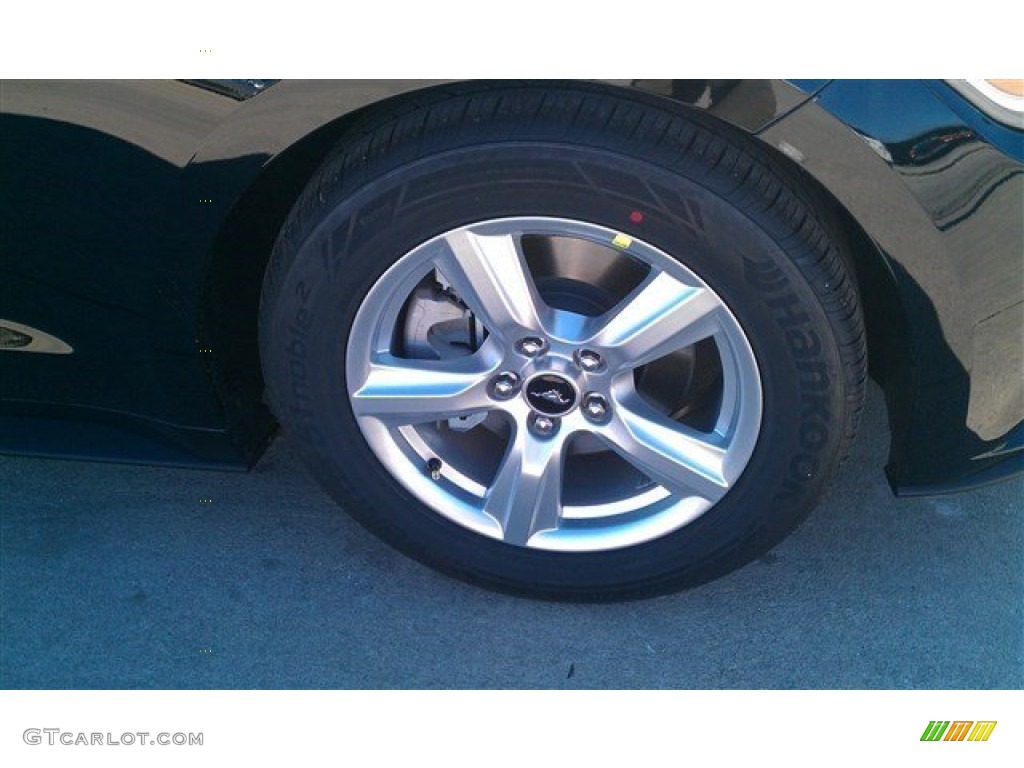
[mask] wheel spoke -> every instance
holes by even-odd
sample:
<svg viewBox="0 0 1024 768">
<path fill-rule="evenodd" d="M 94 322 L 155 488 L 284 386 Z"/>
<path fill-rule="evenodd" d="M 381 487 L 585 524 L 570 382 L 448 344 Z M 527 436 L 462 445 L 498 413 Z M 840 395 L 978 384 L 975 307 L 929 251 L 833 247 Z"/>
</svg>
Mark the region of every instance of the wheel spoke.
<svg viewBox="0 0 1024 768">
<path fill-rule="evenodd" d="M 444 240 L 447 247 L 435 261 L 436 266 L 451 284 L 454 291 L 481 320 L 488 330 L 509 342 L 524 331 L 537 331 L 543 326 L 538 312 L 541 305 L 531 276 L 513 235 L 481 235 L 465 230 L 458 230 L 447 235 Z"/>
<path fill-rule="evenodd" d="M 706 289 L 685 284 L 664 272 L 660 272 L 647 280 L 616 309 L 616 313 L 600 330 L 593 339 L 594 346 L 606 349 L 619 367 L 635 368 L 695 343 L 714 334 L 718 327 L 718 315 L 719 301 Z"/>
<path fill-rule="evenodd" d="M 560 437 L 548 439 L 534 439 L 526 428 L 520 425 L 516 429 L 511 444 L 486 497 L 484 511 L 501 525 L 504 542 L 524 546 L 538 532 L 557 528 L 560 520 L 562 468 L 565 440 Z"/>
<path fill-rule="evenodd" d="M 497 365 L 488 366 L 480 354 L 446 361 L 432 361 L 401 359 L 388 354 L 381 354 L 368 366 L 366 374 L 350 398 L 356 416 L 372 416 L 391 426 L 400 426 L 468 415 L 489 409 L 493 404 L 487 392 L 487 384 Z"/>
<path fill-rule="evenodd" d="M 625 459 L 673 494 L 681 496 L 699 496 L 716 503 L 731 486 L 725 470 L 726 449 L 714 442 L 714 437 L 698 432 L 661 415 L 634 394 L 616 406 L 614 420 L 602 434 L 615 450 Z"/>
</svg>

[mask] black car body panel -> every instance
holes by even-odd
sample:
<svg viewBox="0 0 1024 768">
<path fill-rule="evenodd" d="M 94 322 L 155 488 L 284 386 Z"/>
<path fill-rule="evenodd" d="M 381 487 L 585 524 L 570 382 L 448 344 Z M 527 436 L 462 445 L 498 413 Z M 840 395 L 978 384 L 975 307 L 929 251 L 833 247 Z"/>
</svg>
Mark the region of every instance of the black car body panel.
<svg viewBox="0 0 1024 768">
<path fill-rule="evenodd" d="M 936 491 L 985 482 L 1021 469 L 1021 423 L 1024 418 L 1024 347 L 1021 342 L 1024 313 L 1024 177 L 1024 136 L 983 116 L 944 83 L 838 81 L 823 89 L 814 101 L 760 135 L 767 141 L 798 146 L 806 155 L 801 164 L 832 193 L 869 236 L 884 260 L 885 271 L 864 291 L 873 354 L 873 369 L 887 391 L 892 427 L 892 446 L 888 474 L 895 488 L 906 493 Z M 871 304 L 874 290 L 896 293 L 883 299 L 889 310 Z M 852 134 L 863 141 L 846 141 Z"/>
<path fill-rule="evenodd" d="M 256 342 L 256 315 L 264 265 L 287 211 L 331 147 L 369 112 L 413 108 L 446 84 L 412 81 L 302 82 L 253 81 L 0 83 L 0 325 L 8 322 L 10 346 L 0 352 L 0 452 L 242 469 L 254 463 L 274 431 L 274 421 L 264 406 Z M 886 391 L 893 431 L 888 477 L 900 492 L 946 491 L 1021 471 L 1024 388 L 1022 232 L 1024 145 L 1021 132 L 995 123 L 944 83 L 911 81 L 715 81 L 641 80 L 607 82 L 604 87 L 705 112 L 725 128 L 756 136 L 776 150 L 780 168 L 814 188 L 851 239 L 869 330 L 872 372 Z M 73 348 L 72 354 L 32 354 L 18 348 L 14 325 L 45 332 Z"/>
</svg>

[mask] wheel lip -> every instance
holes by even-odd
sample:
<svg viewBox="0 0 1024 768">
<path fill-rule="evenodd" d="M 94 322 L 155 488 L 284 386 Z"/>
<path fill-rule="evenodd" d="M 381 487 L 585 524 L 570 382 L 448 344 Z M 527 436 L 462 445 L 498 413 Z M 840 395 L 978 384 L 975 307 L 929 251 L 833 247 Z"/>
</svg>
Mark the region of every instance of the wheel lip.
<svg viewBox="0 0 1024 768">
<path fill-rule="evenodd" d="M 477 235 L 552 235 L 574 237 L 608 245 L 645 262 L 654 270 L 680 276 L 712 294 L 723 316 L 723 327 L 714 334 L 723 368 L 733 371 L 725 383 L 741 390 L 724 400 L 720 419 L 734 422 L 725 461 L 730 492 L 749 463 L 762 430 L 763 396 L 760 366 L 745 332 L 729 305 L 699 274 L 652 244 L 601 224 L 563 217 L 516 216 L 484 219 L 449 229 L 415 246 L 386 269 L 373 284 L 357 310 L 350 329 L 345 360 L 347 382 L 358 380 L 369 356 L 390 341 L 396 317 L 413 287 L 434 266 L 430 256 L 438 242 L 455 232 L 469 231 Z M 679 498 L 656 484 L 629 498 L 599 505 L 562 507 L 562 517 L 570 526 L 534 532 L 524 548 L 565 552 L 597 552 L 621 549 L 649 542 L 685 527 L 721 503 L 694 496 Z M 483 487 L 446 467 L 444 481 L 433 481 L 424 470 L 424 440 L 411 438 L 414 426 L 389 427 L 376 417 L 356 414 L 352 406 L 352 385 L 347 383 L 349 409 L 371 450 L 388 473 L 434 513 L 467 530 L 502 541 L 502 527 L 481 509 L 480 499 L 470 491 Z M 577 395 L 571 409 L 559 416 L 564 441 L 579 431 L 591 431 L 592 423 L 584 420 L 581 407 L 584 391 L 567 376 Z M 530 380 L 553 371 L 542 369 L 522 381 L 521 392 L 504 406 L 522 411 L 521 423 L 531 411 L 524 393 Z M 593 521 L 618 519 L 618 533 Z M 610 400 L 615 400 L 615 383 L 610 385 Z M 642 504 L 631 510 L 628 501 Z M 564 340 L 552 337 L 555 344 Z"/>
</svg>

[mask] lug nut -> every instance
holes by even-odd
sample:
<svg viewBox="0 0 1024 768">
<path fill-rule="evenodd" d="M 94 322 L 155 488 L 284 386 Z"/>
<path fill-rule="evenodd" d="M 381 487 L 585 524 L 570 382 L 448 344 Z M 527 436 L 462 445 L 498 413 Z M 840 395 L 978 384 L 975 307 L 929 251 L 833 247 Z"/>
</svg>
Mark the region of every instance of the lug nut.
<svg viewBox="0 0 1024 768">
<path fill-rule="evenodd" d="M 534 434 L 540 437 L 549 437 L 553 435 L 557 432 L 560 425 L 560 420 L 555 417 L 551 417 L 540 414 L 535 414 L 531 417 L 530 426 Z"/>
<path fill-rule="evenodd" d="M 574 355 L 575 362 L 582 370 L 592 373 L 602 370 L 604 366 L 604 361 L 598 353 L 592 350 L 587 349 L 583 349 L 577 351 Z"/>
<path fill-rule="evenodd" d="M 595 422 L 603 422 L 607 420 L 610 414 L 610 408 L 608 402 L 603 396 L 593 393 L 589 393 L 583 397 L 582 405 L 582 409 L 585 416 L 588 420 Z"/>
<path fill-rule="evenodd" d="M 500 399 L 508 399 L 514 396 L 518 391 L 520 384 L 520 379 L 518 375 L 510 371 L 506 371 L 500 373 L 494 377 L 491 384 L 492 394 Z"/>
<path fill-rule="evenodd" d="M 519 340 L 516 344 L 516 348 L 518 352 L 528 357 L 534 357 L 544 352 L 547 346 L 546 342 L 542 339 L 537 337 L 527 337 Z"/>
</svg>

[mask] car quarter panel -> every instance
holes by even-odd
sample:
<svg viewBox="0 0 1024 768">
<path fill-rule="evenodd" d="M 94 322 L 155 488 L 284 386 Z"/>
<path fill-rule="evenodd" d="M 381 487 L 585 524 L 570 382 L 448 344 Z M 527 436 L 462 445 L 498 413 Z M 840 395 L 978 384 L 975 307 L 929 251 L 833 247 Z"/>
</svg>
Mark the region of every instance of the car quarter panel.
<svg viewBox="0 0 1024 768">
<path fill-rule="evenodd" d="M 869 342 L 895 345 L 880 373 L 890 406 L 892 442 L 888 475 L 896 490 L 907 493 L 940 491 L 984 482 L 1021 469 L 1021 424 L 1024 417 L 1024 346 L 1020 340 L 1024 316 L 1024 165 L 1024 140 L 1020 133 L 990 121 L 942 83 L 907 81 L 834 81 L 811 101 L 761 133 L 761 138 L 776 147 L 795 149 L 803 168 L 820 181 L 863 228 L 882 254 L 902 311 L 891 327 L 868 311 Z"/>
</svg>

